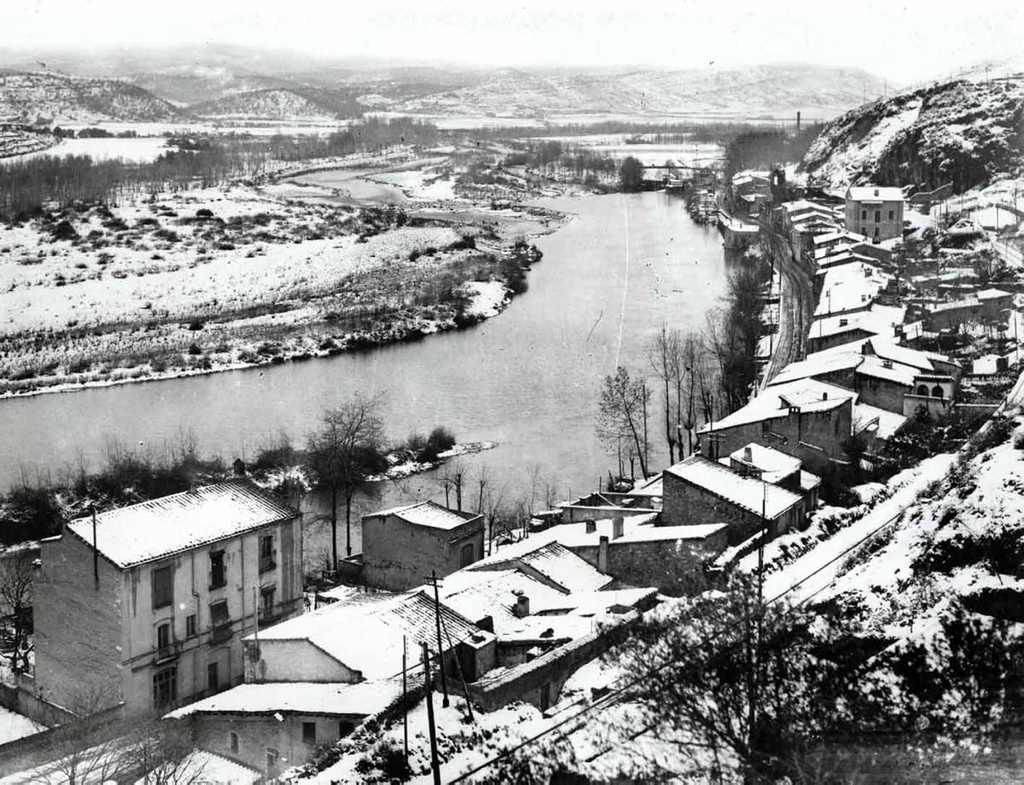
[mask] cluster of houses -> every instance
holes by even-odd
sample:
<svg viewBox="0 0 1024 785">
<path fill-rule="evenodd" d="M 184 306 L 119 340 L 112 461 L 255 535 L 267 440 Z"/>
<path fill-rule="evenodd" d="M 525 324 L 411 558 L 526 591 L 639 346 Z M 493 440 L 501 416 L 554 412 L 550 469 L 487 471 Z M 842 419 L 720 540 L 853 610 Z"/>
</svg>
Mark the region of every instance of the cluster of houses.
<svg viewBox="0 0 1024 785">
<path fill-rule="evenodd" d="M 764 381 L 759 392 L 745 407 L 701 428 L 705 454 L 715 459 L 753 441 L 800 459 L 809 470 L 823 475 L 874 455 L 912 418 L 925 414 L 937 420 L 959 412 L 957 398 L 964 375 L 1007 370 L 1008 357 L 985 358 L 967 369 L 948 355 L 918 348 L 926 341 L 933 347 L 946 335 L 977 328 L 1004 330 L 1014 307 L 1014 292 L 979 284 L 978 271 L 939 254 L 935 272 L 912 271 L 903 254 L 904 237 L 921 225 L 920 216 L 905 209 L 906 200 L 901 189 L 871 185 L 851 186 L 842 197 L 796 189 L 797 200 L 780 201 L 770 172 L 741 172 L 732 179 L 730 202 L 770 226 L 784 238 L 794 261 L 813 275 L 816 302 L 811 323 L 804 338 L 805 356 Z M 933 198 L 909 199 L 909 204 L 927 212 Z"/>
<path fill-rule="evenodd" d="M 302 516 L 243 477 L 71 521 L 59 536 L 43 540 L 35 583 L 35 667 L 18 679 L 23 701 L 73 715 L 110 711 L 128 719 L 156 716 L 187 724 L 197 747 L 266 779 L 309 761 L 320 747 L 345 737 L 370 718 L 386 721 L 420 697 L 423 674 L 419 653 L 424 643 L 443 666 L 434 677 L 484 711 L 525 700 L 544 710 L 556 704 L 567 678 L 610 647 L 665 594 L 680 595 L 703 589 L 717 578 L 710 565 L 717 557 L 804 524 L 821 482 L 795 456 L 751 442 L 720 459 L 694 454 L 626 493 L 597 493 L 564 504 L 527 538 L 486 553 L 484 517 L 425 501 L 378 512 L 363 518 L 363 552 L 349 561 L 348 584 L 310 595 L 302 585 Z"/>
</svg>

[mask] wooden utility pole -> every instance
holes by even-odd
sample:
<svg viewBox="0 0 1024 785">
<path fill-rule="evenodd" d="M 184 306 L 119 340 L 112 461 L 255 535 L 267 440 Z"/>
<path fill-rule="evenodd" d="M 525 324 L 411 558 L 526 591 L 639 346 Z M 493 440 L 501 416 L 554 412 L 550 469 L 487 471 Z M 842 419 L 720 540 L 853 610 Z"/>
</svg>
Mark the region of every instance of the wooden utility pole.
<svg viewBox="0 0 1024 785">
<path fill-rule="evenodd" d="M 445 672 L 444 663 L 442 655 L 443 648 L 441 634 L 441 622 L 438 581 L 437 582 L 436 570 L 432 570 L 432 579 L 435 596 L 435 616 L 438 657 L 443 695 L 443 699 L 442 706 L 446 708 L 450 705 Z"/>
<path fill-rule="evenodd" d="M 408 714 L 407 691 L 407 638 L 403 635 L 402 681 L 403 727 L 403 746 L 406 763 L 408 765 Z"/>
<path fill-rule="evenodd" d="M 422 652 L 425 683 L 425 697 L 427 706 L 429 737 L 431 752 L 431 761 L 433 780 L 434 785 L 441 785 L 433 703 L 432 694 L 429 654 L 428 645 L 424 642 L 422 646 Z"/>
</svg>

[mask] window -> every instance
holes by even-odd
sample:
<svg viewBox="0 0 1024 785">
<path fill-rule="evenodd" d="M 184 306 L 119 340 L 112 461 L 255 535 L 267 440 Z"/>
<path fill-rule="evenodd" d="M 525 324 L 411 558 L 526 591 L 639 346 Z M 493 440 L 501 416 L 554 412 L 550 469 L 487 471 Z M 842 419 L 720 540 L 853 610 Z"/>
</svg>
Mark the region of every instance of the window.
<svg viewBox="0 0 1024 785">
<path fill-rule="evenodd" d="M 211 626 L 217 627 L 230 623 L 227 600 L 224 600 L 210 604 L 211 620 Z"/>
<path fill-rule="evenodd" d="M 259 543 L 259 571 L 262 573 L 273 569 L 277 566 L 274 560 L 275 554 L 274 548 L 273 535 L 260 536 Z"/>
<path fill-rule="evenodd" d="M 475 561 L 474 547 L 472 543 L 467 544 L 462 546 L 460 558 L 460 566 L 465 567 L 471 564 Z"/>
<path fill-rule="evenodd" d="M 173 592 L 172 569 L 169 565 L 168 566 L 153 569 L 151 574 L 152 584 L 153 609 L 169 606 L 173 604 Z"/>
<path fill-rule="evenodd" d="M 273 586 L 261 588 L 260 595 L 260 606 L 259 610 L 261 618 L 266 618 L 273 615 L 275 600 L 275 594 L 276 588 Z"/>
<path fill-rule="evenodd" d="M 237 753 L 239 749 L 239 737 L 237 732 L 231 731 L 229 734 L 229 748 L 231 753 Z"/>
<path fill-rule="evenodd" d="M 867 210 L 865 209 L 861 211 L 861 220 L 867 220 Z"/>
<path fill-rule="evenodd" d="M 888 220 L 892 221 L 893 220 L 895 219 L 895 211 L 893 210 L 889 210 L 888 215 Z"/>
<path fill-rule="evenodd" d="M 278 753 L 276 749 L 270 748 L 266 749 L 267 772 L 271 773 L 275 772 L 278 758 Z"/>
<path fill-rule="evenodd" d="M 351 722 L 343 721 L 339 723 L 339 739 L 347 736 L 353 732 L 355 725 Z"/>
<path fill-rule="evenodd" d="M 197 636 L 197 618 L 195 614 L 191 614 L 186 617 L 186 637 L 190 638 Z"/>
<path fill-rule="evenodd" d="M 212 693 L 218 691 L 220 687 L 219 681 L 218 662 L 210 662 L 207 667 L 208 673 L 208 690 Z"/>
<path fill-rule="evenodd" d="M 162 708 L 173 704 L 177 700 L 176 681 L 176 668 L 171 668 L 158 672 L 153 677 L 153 684 L 154 704 L 156 708 Z"/>
<path fill-rule="evenodd" d="M 943 398 L 943 390 L 941 386 L 935 385 L 932 390 L 932 397 L 939 398 Z"/>
<path fill-rule="evenodd" d="M 225 555 L 223 550 L 210 552 L 210 567 L 211 571 L 210 586 L 211 589 L 219 588 L 226 585 Z"/>
<path fill-rule="evenodd" d="M 162 623 L 157 628 L 157 642 L 158 654 L 166 653 L 171 643 L 171 627 L 170 623 Z"/>
<path fill-rule="evenodd" d="M 874 235 L 877 239 L 880 235 L 879 227 L 876 226 L 874 229 Z"/>
<path fill-rule="evenodd" d="M 312 745 L 316 744 L 316 722 L 302 722 L 302 739 L 304 743 Z"/>
<path fill-rule="evenodd" d="M 874 219 L 875 223 L 879 223 L 881 220 L 881 210 L 875 210 L 874 215 Z"/>
<path fill-rule="evenodd" d="M 928 396 L 928 390 L 926 385 L 922 384 L 917 386 L 916 394 L 920 396 Z"/>
</svg>

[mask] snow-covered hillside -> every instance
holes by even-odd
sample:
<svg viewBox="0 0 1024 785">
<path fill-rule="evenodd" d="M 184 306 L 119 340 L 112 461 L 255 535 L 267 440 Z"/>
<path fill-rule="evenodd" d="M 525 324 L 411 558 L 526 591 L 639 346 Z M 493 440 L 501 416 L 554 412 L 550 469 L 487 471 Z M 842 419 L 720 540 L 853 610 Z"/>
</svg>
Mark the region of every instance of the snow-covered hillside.
<svg viewBox="0 0 1024 785">
<path fill-rule="evenodd" d="M 138 87 L 114 80 L 73 77 L 49 72 L 0 72 L 0 121 L 31 123 L 41 120 L 58 124 L 63 122 L 96 123 L 108 121 L 132 121 L 145 122 L 175 119 L 179 113 L 174 106 Z"/>
<path fill-rule="evenodd" d="M 434 114 L 469 114 L 492 113 L 501 116 L 535 116 L 539 114 L 603 113 L 630 114 L 707 114 L 746 118 L 764 115 L 783 118 L 801 111 L 806 119 L 828 119 L 882 92 L 882 81 L 860 70 L 804 65 L 782 66 L 771 65 L 745 68 L 674 71 L 643 69 L 605 73 L 561 70 L 552 72 L 503 69 L 494 72 L 478 84 L 420 96 L 393 104 L 393 110 Z"/>
<path fill-rule="evenodd" d="M 189 111 L 198 117 L 205 118 L 258 119 L 269 120 L 305 120 L 330 121 L 337 118 L 335 112 L 319 102 L 291 90 L 279 88 L 246 92 L 228 96 L 219 100 L 207 102 L 190 107 Z"/>
<path fill-rule="evenodd" d="M 1015 172 L 1021 168 L 1024 137 L 1024 78 L 981 81 L 958 80 L 917 89 L 861 106 L 832 121 L 814 142 L 802 162 L 802 169 L 836 188 L 863 180 L 885 185 L 915 185 L 926 191 L 951 182 L 957 192 L 987 183 L 997 174 Z"/>
<path fill-rule="evenodd" d="M 833 602 L 841 606 L 849 619 L 880 635 L 898 638 L 917 633 L 950 601 L 958 601 L 971 610 L 1024 622 L 1024 424 L 1020 414 L 1010 418 L 996 418 L 981 438 L 981 450 L 967 449 L 944 476 L 921 494 L 918 500 L 906 508 L 895 524 L 858 551 L 852 552 L 834 583 L 815 598 L 815 602 Z"/>
</svg>

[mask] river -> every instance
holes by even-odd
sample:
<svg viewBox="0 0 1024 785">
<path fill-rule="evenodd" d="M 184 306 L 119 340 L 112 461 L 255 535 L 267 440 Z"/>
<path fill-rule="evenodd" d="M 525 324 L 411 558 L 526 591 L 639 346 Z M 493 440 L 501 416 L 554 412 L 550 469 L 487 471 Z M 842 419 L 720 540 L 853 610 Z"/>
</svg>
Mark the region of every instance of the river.
<svg viewBox="0 0 1024 785">
<path fill-rule="evenodd" d="M 339 404 L 358 391 L 385 394 L 384 413 L 389 435 L 396 440 L 443 423 L 462 441 L 495 441 L 497 448 L 462 459 L 468 474 L 467 496 L 476 498 L 476 479 L 485 470 L 492 488 L 511 500 L 532 486 L 531 473 L 543 484 L 553 485 L 559 499 L 592 490 L 616 463 L 595 436 L 596 399 L 602 377 L 619 365 L 646 370 L 644 345 L 663 323 L 683 329 L 699 328 L 725 289 L 726 265 L 718 232 L 692 223 L 681 198 L 658 192 L 545 200 L 539 204 L 575 214 L 577 218 L 535 242 L 545 255 L 528 275 L 529 288 L 501 314 L 473 328 L 430 336 L 422 341 L 310 361 L 194 377 L 0 401 L 0 487 L 42 475 L 58 480 L 61 469 L 81 462 L 96 469 L 110 440 L 159 452 L 189 429 L 197 436 L 201 452 L 226 457 L 247 456 L 283 430 L 301 444 L 324 408 Z M 429 472 L 389 486 L 383 504 L 439 494 L 437 481 Z M 652 467 L 667 461 L 658 425 L 659 395 L 651 419 Z"/>
</svg>

